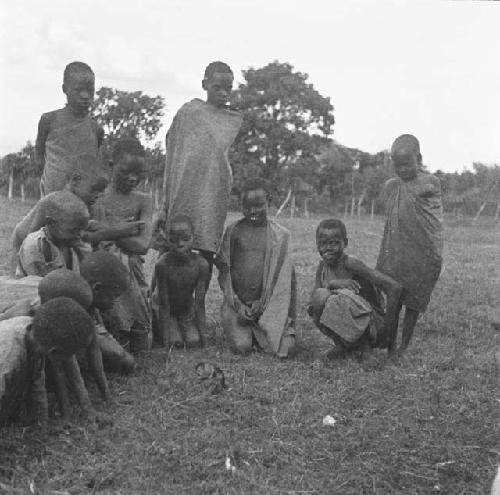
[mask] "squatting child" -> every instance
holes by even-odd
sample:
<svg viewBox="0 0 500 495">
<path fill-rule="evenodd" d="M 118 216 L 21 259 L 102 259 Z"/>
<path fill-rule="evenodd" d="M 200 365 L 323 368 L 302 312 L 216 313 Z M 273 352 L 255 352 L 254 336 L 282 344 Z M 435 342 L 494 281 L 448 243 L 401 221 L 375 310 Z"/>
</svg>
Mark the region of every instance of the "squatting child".
<svg viewBox="0 0 500 495">
<path fill-rule="evenodd" d="M 241 196 L 243 218 L 229 225 L 225 231 L 220 250 L 216 258 L 216 265 L 219 270 L 219 283 L 224 295 L 222 310 L 222 327 L 233 351 L 244 354 L 250 352 L 254 344 L 281 357 L 288 357 L 294 352 L 295 346 L 296 288 L 294 267 L 288 252 L 290 233 L 268 217 L 268 210 L 270 195 L 269 185 L 264 179 L 249 179 L 243 186 Z"/>
<path fill-rule="evenodd" d="M 426 310 L 432 292 L 441 272 L 443 240 L 442 235 L 442 207 L 440 182 L 438 178 L 423 171 L 419 142 L 414 136 L 406 134 L 398 137 L 391 146 L 391 158 L 396 176 L 388 180 L 385 186 L 385 194 L 387 198 L 386 211 L 387 218 L 377 263 L 377 269 L 391 277 L 402 285 L 403 289 L 400 305 L 405 307 L 405 311 L 400 352 L 404 352 L 409 345 L 419 314 Z M 397 337 L 395 332 L 391 337 L 394 343 Z"/>
<path fill-rule="evenodd" d="M 366 351 L 374 347 L 388 347 L 386 336 L 397 330 L 398 320 L 398 306 L 401 289 L 400 285 L 388 276 L 369 267 L 358 259 L 345 253 L 348 242 L 346 227 L 342 221 L 335 219 L 328 219 L 321 221 L 316 230 L 316 243 L 321 259 L 316 272 L 315 283 L 308 311 L 318 329 L 335 342 L 335 348 L 326 355 L 330 358 L 343 357 L 353 351 Z M 386 309 L 384 305 L 379 291 L 386 294 Z"/>
<path fill-rule="evenodd" d="M 91 68 L 83 62 L 73 62 L 65 66 L 62 89 L 67 99 L 67 103 L 64 108 L 46 113 L 41 116 L 38 126 L 38 130 L 35 147 L 35 158 L 38 165 L 43 172 L 40 187 L 43 196 L 51 192 L 60 190 L 64 188 L 67 176 L 70 171 L 93 167 L 96 172 L 102 168 L 99 151 L 104 135 L 103 129 L 90 117 L 89 110 L 94 97 L 95 85 L 95 77 Z"/>
<path fill-rule="evenodd" d="M 184 345 L 191 347 L 199 345 L 206 326 L 205 297 L 210 275 L 208 262 L 200 255 L 192 251 L 194 235 L 194 227 L 189 217 L 179 215 L 171 220 L 168 236 L 169 250 L 161 256 L 155 266 L 154 277 L 155 283 L 159 296 L 159 314 L 158 321 L 159 339 L 164 345 L 180 347 Z"/>
</svg>

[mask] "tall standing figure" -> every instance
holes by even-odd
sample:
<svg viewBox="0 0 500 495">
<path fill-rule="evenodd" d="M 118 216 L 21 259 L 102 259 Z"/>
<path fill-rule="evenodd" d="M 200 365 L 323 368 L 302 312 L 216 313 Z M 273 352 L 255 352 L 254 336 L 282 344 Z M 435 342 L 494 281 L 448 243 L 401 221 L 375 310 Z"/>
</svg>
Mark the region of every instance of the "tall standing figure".
<svg viewBox="0 0 500 495">
<path fill-rule="evenodd" d="M 432 292 L 441 272 L 443 243 L 442 234 L 442 206 L 440 182 L 438 178 L 422 171 L 422 157 L 419 143 L 416 137 L 407 134 L 397 137 L 391 148 L 391 156 L 396 176 L 388 180 L 385 187 L 387 201 L 386 210 L 387 217 L 376 269 L 391 277 L 402 285 L 403 291 L 400 302 L 401 307 L 405 305 L 402 339 L 400 351 L 403 352 L 409 345 L 419 314 L 426 310 Z M 392 350 L 395 344 L 397 335 L 392 335 Z"/>
<path fill-rule="evenodd" d="M 104 131 L 91 117 L 89 113 L 90 107 L 94 97 L 95 85 L 95 77 L 91 68 L 83 62 L 72 62 L 65 67 L 62 88 L 68 101 L 64 108 L 42 114 L 39 122 L 35 148 L 35 156 L 37 164 L 43 171 L 40 186 L 42 196 L 64 188 L 71 172 L 75 170 L 80 171 L 94 168 L 99 169 L 96 174 L 103 172 L 99 151 L 104 135 Z"/>
<path fill-rule="evenodd" d="M 176 115 L 167 135 L 166 146 L 166 162 L 163 187 L 164 196 L 162 221 L 165 232 L 169 232 L 172 219 L 179 215 L 189 216 L 194 228 L 193 246 L 208 262 L 212 270 L 213 258 L 219 246 L 228 209 L 232 182 L 232 174 L 227 154 L 240 128 L 242 120 L 240 114 L 227 108 L 227 103 L 231 93 L 234 79 L 232 71 L 228 65 L 222 62 L 213 62 L 207 66 L 202 83 L 203 88 L 207 94 L 206 101 L 194 99 L 183 105 Z"/>
</svg>

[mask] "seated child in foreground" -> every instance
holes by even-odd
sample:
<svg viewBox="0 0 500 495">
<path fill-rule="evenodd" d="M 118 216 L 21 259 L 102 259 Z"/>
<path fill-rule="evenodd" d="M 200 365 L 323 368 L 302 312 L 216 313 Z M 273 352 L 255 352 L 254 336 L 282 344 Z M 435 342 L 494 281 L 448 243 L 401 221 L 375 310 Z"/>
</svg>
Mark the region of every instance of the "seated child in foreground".
<svg viewBox="0 0 500 495">
<path fill-rule="evenodd" d="M 39 169 L 43 170 L 40 186 L 43 195 L 64 189 L 67 172 L 76 166 L 80 169 L 86 167 L 98 174 L 103 171 L 99 151 L 104 135 L 104 131 L 91 117 L 89 111 L 94 96 L 95 86 L 95 77 L 91 68 L 83 62 L 72 62 L 65 67 L 62 88 L 68 101 L 64 108 L 45 113 L 41 116 L 38 126 L 35 148 L 35 158 Z"/>
<path fill-rule="evenodd" d="M 400 285 L 389 277 L 376 270 L 370 268 L 357 258 L 347 255 L 344 251 L 348 243 L 345 225 L 341 220 L 329 219 L 321 221 L 317 228 L 316 235 L 317 249 L 322 259 L 317 267 L 315 283 L 308 311 L 318 329 L 325 335 L 333 340 L 336 346 L 327 357 L 344 357 L 347 352 L 368 350 L 373 347 L 388 347 L 386 337 L 392 333 L 398 324 L 398 304 L 401 291 Z M 383 310 L 379 291 L 383 292 L 387 299 L 385 316 Z"/>
<path fill-rule="evenodd" d="M 48 406 L 45 382 L 45 358 L 47 357 L 53 369 L 62 416 L 66 420 L 71 412 L 66 385 L 67 381 L 75 393 L 83 413 L 87 415 L 92 414 L 92 407 L 74 355 L 89 346 L 94 330 L 92 320 L 80 304 L 69 298 L 59 297 L 42 304 L 37 310 L 34 317 L 22 316 L 13 318 L 0 322 L 0 403 L 0 423 L 4 423 L 14 416 L 24 400 L 28 399 L 30 405 L 29 409 L 37 422 L 43 423 L 48 420 Z"/>
<path fill-rule="evenodd" d="M 192 251 L 194 234 L 193 225 L 189 217 L 185 216 L 177 216 L 172 219 L 168 236 L 169 250 L 159 258 L 155 266 L 154 277 L 159 296 L 158 336 L 163 345 L 180 347 L 185 344 L 189 347 L 200 345 L 202 336 L 205 331 L 206 324 L 205 297 L 210 275 L 209 263 L 200 255 Z"/>
<path fill-rule="evenodd" d="M 44 227 L 37 231 L 27 235 L 21 246 L 18 255 L 18 267 L 16 273 L 20 277 L 28 275 L 44 276 L 54 269 L 65 267 L 78 272 L 81 255 L 77 247 L 81 240 L 82 231 L 88 226 L 89 214 L 86 204 L 69 191 L 60 191 L 53 194 L 50 202 L 47 206 L 47 214 Z"/>
<path fill-rule="evenodd" d="M 442 262 L 443 237 L 441 188 L 439 179 L 433 175 L 423 171 L 419 140 L 411 135 L 401 135 L 394 142 L 391 148 L 391 158 L 396 176 L 388 180 L 385 186 L 386 206 L 386 222 L 376 268 L 395 280 L 403 286 L 399 310 L 405 306 L 400 353 L 404 352 L 410 343 L 419 315 L 425 311 L 430 300 L 431 294 L 440 275 Z M 392 340 L 396 343 L 397 333 L 393 333 Z"/>
<path fill-rule="evenodd" d="M 295 346 L 296 286 L 294 268 L 288 252 L 290 236 L 288 231 L 268 218 L 269 186 L 264 179 L 251 179 L 244 184 L 241 195 L 242 209 L 244 217 L 226 228 L 223 238 L 221 248 L 216 257 L 216 265 L 219 270 L 219 283 L 224 295 L 222 310 L 222 327 L 233 351 L 244 354 L 251 351 L 255 342 L 264 350 L 275 354 L 280 357 L 287 357 L 293 353 Z"/>
<path fill-rule="evenodd" d="M 133 138 L 124 138 L 117 141 L 113 150 L 113 169 L 111 181 L 103 196 L 96 204 L 93 217 L 101 223 L 101 228 L 87 235 L 86 239 L 93 244 L 100 243 L 100 247 L 112 253 L 120 259 L 129 272 L 129 281 L 127 290 L 118 297 L 115 309 L 121 321 L 125 331 L 129 333 L 131 352 L 150 350 L 152 336 L 151 331 L 151 314 L 148 297 L 149 288 L 143 270 L 143 257 L 148 251 L 152 234 L 152 202 L 150 196 L 135 190 L 146 174 L 145 151 L 140 142 Z"/>
<path fill-rule="evenodd" d="M 39 230 L 46 225 L 47 218 L 53 202 L 60 195 L 54 193 L 50 193 L 39 200 L 33 207 L 16 225 L 11 237 L 11 276 L 15 275 L 17 264 L 17 255 L 23 242 L 28 234 Z M 96 202 L 97 198 L 105 189 L 107 182 L 106 178 L 102 175 L 89 174 L 87 171 L 74 171 L 69 174 L 67 182 L 64 190 L 72 193 L 86 204 L 89 208 Z M 88 227 L 91 228 L 91 221 Z"/>
</svg>

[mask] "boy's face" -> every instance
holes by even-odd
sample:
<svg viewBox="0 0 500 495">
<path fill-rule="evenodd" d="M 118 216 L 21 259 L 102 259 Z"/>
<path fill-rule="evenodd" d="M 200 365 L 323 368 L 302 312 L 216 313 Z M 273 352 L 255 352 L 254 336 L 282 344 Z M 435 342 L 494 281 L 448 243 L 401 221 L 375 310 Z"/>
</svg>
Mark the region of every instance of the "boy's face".
<svg viewBox="0 0 500 495">
<path fill-rule="evenodd" d="M 255 190 L 245 192 L 242 197 L 242 211 L 245 219 L 253 225 L 258 226 L 264 225 L 267 221 L 268 209 L 268 200 L 266 191 L 260 188 Z"/>
<path fill-rule="evenodd" d="M 417 176 L 418 166 L 418 156 L 414 151 L 402 148 L 401 148 L 391 153 L 391 158 L 394 168 L 396 174 L 404 181 L 409 181 L 413 179 Z"/>
<path fill-rule="evenodd" d="M 109 311 L 113 306 L 115 301 L 123 292 L 123 288 L 116 286 L 97 283 L 92 287 L 93 297 L 93 303 L 95 307 L 101 311 Z"/>
<path fill-rule="evenodd" d="M 86 115 L 94 98 L 95 86 L 95 78 L 93 74 L 87 71 L 78 71 L 69 75 L 68 79 L 63 85 L 63 92 L 66 94 L 68 105 L 75 114 L 82 115 Z"/>
<path fill-rule="evenodd" d="M 170 249 L 178 258 L 184 258 L 188 256 L 192 249 L 194 238 L 191 226 L 184 222 L 178 222 L 171 225 L 169 236 L 169 243 Z"/>
<path fill-rule="evenodd" d="M 208 79 L 204 79 L 202 85 L 207 93 L 207 102 L 217 107 L 225 107 L 231 94 L 234 78 L 231 73 L 225 73 L 215 72 Z"/>
<path fill-rule="evenodd" d="M 68 215 L 70 214 L 61 214 L 59 218 L 55 219 L 53 218 L 49 218 L 47 225 L 49 229 L 51 239 L 57 246 L 73 246 L 80 243 L 82 231 L 86 229 L 88 225 L 89 217 L 88 212 L 86 215 L 82 214 Z"/>
<path fill-rule="evenodd" d="M 335 228 L 331 229 L 320 229 L 317 235 L 316 241 L 319 254 L 326 263 L 330 265 L 336 263 L 341 257 L 347 244 L 347 240 L 339 229 Z"/>
<path fill-rule="evenodd" d="M 122 155 L 118 162 L 113 164 L 113 179 L 116 190 L 122 193 L 127 194 L 131 192 L 143 179 L 145 174 L 145 157 L 126 153 L 127 154 Z"/>
<path fill-rule="evenodd" d="M 77 196 L 89 207 L 93 206 L 97 200 L 100 195 L 104 192 L 105 186 L 105 182 L 101 180 L 96 179 L 84 178 L 73 178 L 71 184 L 70 190 Z"/>
</svg>

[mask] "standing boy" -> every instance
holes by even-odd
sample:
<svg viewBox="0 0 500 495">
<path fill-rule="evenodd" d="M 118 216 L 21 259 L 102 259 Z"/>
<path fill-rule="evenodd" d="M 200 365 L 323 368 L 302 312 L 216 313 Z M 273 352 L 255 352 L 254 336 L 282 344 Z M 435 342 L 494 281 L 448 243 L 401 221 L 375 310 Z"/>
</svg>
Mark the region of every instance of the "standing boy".
<svg viewBox="0 0 500 495">
<path fill-rule="evenodd" d="M 227 155 L 229 148 L 233 142 L 241 126 L 241 116 L 226 107 L 232 90 L 233 74 L 229 66 L 222 62 L 213 62 L 206 68 L 202 86 L 207 94 L 206 102 L 196 98 L 183 105 L 176 115 L 167 135 L 166 146 L 166 162 L 163 187 L 164 193 L 164 201 L 159 224 L 164 223 L 164 232 L 169 233 L 172 219 L 181 214 L 189 216 L 194 226 L 194 236 L 193 247 L 208 261 L 211 272 L 213 263 L 213 258 L 218 249 L 227 213 L 232 183 L 232 174 Z"/>
<path fill-rule="evenodd" d="M 42 195 L 63 189 L 66 183 L 68 172 L 88 168 L 100 169 L 101 165 L 99 151 L 104 135 L 103 129 L 89 116 L 90 106 L 94 98 L 95 84 L 95 77 L 91 68 L 83 62 L 72 62 L 65 67 L 62 87 L 67 99 L 67 104 L 64 108 L 46 113 L 42 115 L 39 122 L 35 148 L 35 158 L 38 165 L 43 172 L 40 185 Z"/>
<path fill-rule="evenodd" d="M 325 335 L 333 340 L 337 346 L 327 354 L 329 358 L 341 358 L 353 351 L 365 351 L 375 347 L 387 347 L 388 343 L 386 339 L 387 334 L 391 335 L 397 330 L 399 306 L 401 291 L 399 284 L 379 271 L 370 268 L 357 258 L 347 255 L 344 251 L 348 243 L 346 228 L 342 221 L 335 219 L 327 219 L 319 223 L 316 233 L 316 243 L 321 259 L 317 269 L 314 287 L 308 311 L 318 329 Z M 379 290 L 386 294 L 386 310 L 385 315 Z"/>
<path fill-rule="evenodd" d="M 169 251 L 161 256 L 155 266 L 155 281 L 159 296 L 159 332 L 163 345 L 180 347 L 185 343 L 188 348 L 199 345 L 206 326 L 205 297 L 210 275 L 208 262 L 200 255 L 192 251 L 193 239 L 193 226 L 189 217 L 185 216 L 173 217 L 170 223 L 169 239 Z"/>
<path fill-rule="evenodd" d="M 244 218 L 228 226 L 225 232 L 221 246 L 216 258 L 216 265 L 219 270 L 219 283 L 224 294 L 224 300 L 222 310 L 222 327 L 233 351 L 244 354 L 250 352 L 255 341 L 262 349 L 272 352 L 281 357 L 287 357 L 293 353 L 295 345 L 294 323 L 296 314 L 296 289 L 294 268 L 288 253 L 290 235 L 288 231 L 267 217 L 269 197 L 269 187 L 266 181 L 259 179 L 251 179 L 244 184 L 241 195 L 242 207 Z"/>
<path fill-rule="evenodd" d="M 145 150 L 136 138 L 121 138 L 114 146 L 112 158 L 112 175 L 111 182 L 103 196 L 96 204 L 93 217 L 102 223 L 97 231 L 86 234 L 86 240 L 94 244 L 101 243 L 101 247 L 111 252 L 118 257 L 129 271 L 129 281 L 127 290 L 118 297 L 115 308 L 125 331 L 130 333 L 130 350 L 134 352 L 149 349 L 151 344 L 151 316 L 148 297 L 149 286 L 146 282 L 143 270 L 143 256 L 147 253 L 151 241 L 152 227 L 152 202 L 150 196 L 135 190 L 146 174 Z"/>
<path fill-rule="evenodd" d="M 391 149 L 391 157 L 397 177 L 388 180 L 385 186 L 385 192 L 387 199 L 386 212 L 387 218 L 377 264 L 377 269 L 386 274 L 401 284 L 403 288 L 400 307 L 405 306 L 405 312 L 400 352 L 404 351 L 409 345 L 419 314 L 426 310 L 433 289 L 439 277 L 442 264 L 442 207 L 440 183 L 438 178 L 422 171 L 422 157 L 418 140 L 414 136 L 405 134 L 398 137 L 394 142 Z M 395 332 L 391 339 L 395 342 L 397 336 Z"/>
</svg>

